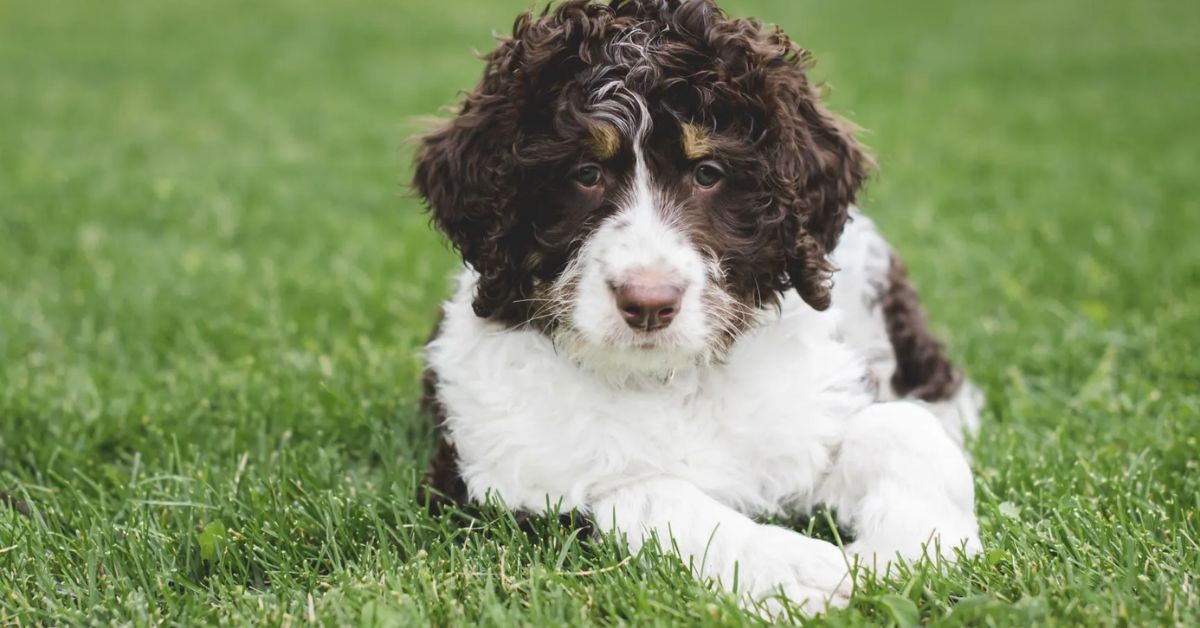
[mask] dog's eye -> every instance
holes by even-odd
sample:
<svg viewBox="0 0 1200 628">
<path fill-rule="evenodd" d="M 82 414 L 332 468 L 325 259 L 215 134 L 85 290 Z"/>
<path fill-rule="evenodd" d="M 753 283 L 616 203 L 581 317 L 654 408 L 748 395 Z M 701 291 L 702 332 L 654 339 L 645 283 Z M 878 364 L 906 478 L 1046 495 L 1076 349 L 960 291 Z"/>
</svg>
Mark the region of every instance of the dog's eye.
<svg viewBox="0 0 1200 628">
<path fill-rule="evenodd" d="M 593 164 L 586 164 L 576 169 L 574 173 L 574 179 L 581 186 L 590 188 L 599 184 L 603 175 L 603 171 L 600 166 Z"/>
<path fill-rule="evenodd" d="M 698 165 L 694 171 L 694 180 L 700 186 L 706 188 L 711 188 L 721 181 L 724 176 L 724 173 L 719 166 L 711 162 L 705 162 Z"/>
</svg>

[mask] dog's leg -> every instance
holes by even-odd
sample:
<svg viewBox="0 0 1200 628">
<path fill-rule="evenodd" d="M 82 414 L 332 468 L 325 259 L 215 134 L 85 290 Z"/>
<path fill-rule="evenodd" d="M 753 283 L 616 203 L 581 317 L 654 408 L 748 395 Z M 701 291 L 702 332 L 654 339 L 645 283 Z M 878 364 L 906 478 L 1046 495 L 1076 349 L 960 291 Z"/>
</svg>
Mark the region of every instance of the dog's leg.
<svg viewBox="0 0 1200 628">
<path fill-rule="evenodd" d="M 782 594 L 809 613 L 822 611 L 827 605 L 844 606 L 852 588 L 846 557 L 836 546 L 780 527 L 759 524 L 707 495 L 690 483 L 672 478 L 656 478 L 628 484 L 611 491 L 594 501 L 592 514 L 600 530 L 624 533 L 634 552 L 650 538 L 657 538 L 662 548 L 677 552 L 701 578 L 711 578 L 751 601 L 765 600 L 768 612 L 778 608 L 778 595 Z"/>
<path fill-rule="evenodd" d="M 963 547 L 969 555 L 980 550 L 977 521 L 974 511 L 974 490 L 971 473 L 965 455 L 946 433 L 937 418 L 926 409 L 914 403 L 894 402 L 873 405 L 852 417 L 833 468 L 818 488 L 818 501 L 834 508 L 839 518 L 853 530 L 856 539 L 847 549 L 867 567 L 882 569 L 898 556 L 906 560 L 918 559 L 928 550 L 930 558 L 938 554 L 952 560 L 955 548 Z"/>
</svg>

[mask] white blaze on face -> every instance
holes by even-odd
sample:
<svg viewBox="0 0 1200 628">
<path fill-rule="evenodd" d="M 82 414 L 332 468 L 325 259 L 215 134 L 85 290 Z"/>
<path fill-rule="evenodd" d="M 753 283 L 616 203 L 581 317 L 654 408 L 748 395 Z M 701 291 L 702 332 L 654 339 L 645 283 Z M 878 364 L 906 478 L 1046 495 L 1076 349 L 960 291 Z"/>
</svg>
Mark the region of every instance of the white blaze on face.
<svg viewBox="0 0 1200 628">
<path fill-rule="evenodd" d="M 666 195 L 655 184 L 646 163 L 642 143 L 646 133 L 643 125 L 634 144 L 635 163 L 633 176 L 618 205 L 619 209 L 593 232 L 564 276 L 574 282 L 574 301 L 570 309 L 570 326 L 575 337 L 571 348 L 583 362 L 592 362 L 594 366 L 629 371 L 662 371 L 692 364 L 707 350 L 711 332 L 710 316 L 704 309 L 704 296 L 708 280 L 708 264 L 673 218 L 676 212 Z M 637 276 L 651 276 L 682 289 L 681 301 L 674 318 L 667 327 L 649 332 L 629 327 L 617 305 L 616 290 Z"/>
</svg>

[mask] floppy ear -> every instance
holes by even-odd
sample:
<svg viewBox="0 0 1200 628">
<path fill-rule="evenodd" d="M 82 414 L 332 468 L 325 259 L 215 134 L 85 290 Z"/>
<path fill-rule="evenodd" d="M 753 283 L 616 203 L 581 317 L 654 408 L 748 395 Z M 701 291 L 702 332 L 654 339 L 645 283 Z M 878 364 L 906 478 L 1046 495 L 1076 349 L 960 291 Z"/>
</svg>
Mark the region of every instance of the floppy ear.
<svg viewBox="0 0 1200 628">
<path fill-rule="evenodd" d="M 424 199 L 435 223 L 479 276 L 473 306 L 478 316 L 515 322 L 522 320 L 517 304 L 527 300 L 534 281 L 528 267 L 538 258 L 530 215 L 521 215 L 523 167 L 538 157 L 537 133 L 555 124 L 553 106 L 560 88 L 586 59 L 588 38 L 601 39 L 612 13 L 608 6 L 573 0 L 535 16 L 529 10 L 516 18 L 511 37 L 501 39 L 496 49 L 485 57 L 486 67 L 480 83 L 466 97 L 457 115 L 437 130 L 422 138 L 417 152 L 413 186 Z"/>
<path fill-rule="evenodd" d="M 815 309 L 825 309 L 830 305 L 832 266 L 827 257 L 836 245 L 848 216 L 849 209 L 874 163 L 853 138 L 853 126 L 838 119 L 823 106 L 818 89 L 808 82 L 811 54 L 797 46 L 778 27 L 767 28 L 755 20 L 728 18 L 708 0 L 694 0 L 678 7 L 679 29 L 699 38 L 716 59 L 713 88 L 751 113 L 746 117 L 761 124 L 751 126 L 747 132 L 764 157 L 760 181 L 771 209 L 762 221 L 773 223 L 776 230 L 772 261 L 780 263 L 773 289 L 793 288 Z"/>
<path fill-rule="evenodd" d="M 766 81 L 772 91 L 773 116 L 778 135 L 776 166 L 777 200 L 788 213 L 783 235 L 787 252 L 787 271 L 790 283 L 811 306 L 819 310 L 829 307 L 832 267 L 827 257 L 836 246 L 848 217 L 848 210 L 875 163 L 853 137 L 854 127 L 831 114 L 822 103 L 817 88 L 809 83 L 807 73 L 810 64 L 808 52 L 797 48 L 781 33 L 777 31 L 767 36 L 766 41 L 782 52 L 772 60 L 768 60 Z"/>
<path fill-rule="evenodd" d="M 508 258 L 506 241 L 518 217 L 511 206 L 516 188 L 517 164 L 514 148 L 519 132 L 518 101 L 513 76 L 516 62 L 516 40 L 504 40 L 486 59 L 487 65 L 482 81 L 466 98 L 457 116 L 421 139 L 415 160 L 414 187 L 427 203 L 433 221 L 464 258 L 481 275 L 473 308 L 479 316 L 488 317 L 504 303 L 512 300 L 517 287 L 507 275 L 512 267 Z"/>
</svg>

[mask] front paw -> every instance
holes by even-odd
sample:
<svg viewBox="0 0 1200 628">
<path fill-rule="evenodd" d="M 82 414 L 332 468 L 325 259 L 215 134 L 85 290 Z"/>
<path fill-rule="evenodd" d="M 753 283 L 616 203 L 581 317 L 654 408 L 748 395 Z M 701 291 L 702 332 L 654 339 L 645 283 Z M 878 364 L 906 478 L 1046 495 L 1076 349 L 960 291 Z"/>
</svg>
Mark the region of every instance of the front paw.
<svg viewBox="0 0 1200 628">
<path fill-rule="evenodd" d="M 831 607 L 838 608 L 846 606 L 853 588 L 853 581 L 848 569 L 848 562 L 841 550 L 832 544 L 807 537 L 793 531 L 771 526 L 760 526 L 756 533 L 747 539 L 738 561 L 738 588 L 752 603 L 762 603 L 772 616 L 782 610 L 784 597 L 808 614 L 821 612 Z"/>
</svg>

